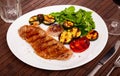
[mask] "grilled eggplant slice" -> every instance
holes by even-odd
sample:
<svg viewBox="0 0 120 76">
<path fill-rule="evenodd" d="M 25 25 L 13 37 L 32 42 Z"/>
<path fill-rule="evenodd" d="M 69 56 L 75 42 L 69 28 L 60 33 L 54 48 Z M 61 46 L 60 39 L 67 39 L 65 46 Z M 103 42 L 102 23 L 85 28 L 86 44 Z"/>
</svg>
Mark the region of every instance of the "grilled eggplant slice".
<svg viewBox="0 0 120 76">
<path fill-rule="evenodd" d="M 53 24 L 55 21 L 55 20 L 54 16 L 50 15 L 44 15 L 44 19 L 43 23 L 47 25 Z"/>
<path fill-rule="evenodd" d="M 66 31 L 66 30 L 62 32 L 59 37 L 59 41 L 64 44 L 67 44 L 71 42 L 73 38 L 72 35 L 73 34 L 69 31 Z"/>
<path fill-rule="evenodd" d="M 63 27 L 66 29 L 68 29 L 73 27 L 74 25 L 74 23 L 68 20 L 66 20 L 65 22 L 64 20 Z"/>
</svg>

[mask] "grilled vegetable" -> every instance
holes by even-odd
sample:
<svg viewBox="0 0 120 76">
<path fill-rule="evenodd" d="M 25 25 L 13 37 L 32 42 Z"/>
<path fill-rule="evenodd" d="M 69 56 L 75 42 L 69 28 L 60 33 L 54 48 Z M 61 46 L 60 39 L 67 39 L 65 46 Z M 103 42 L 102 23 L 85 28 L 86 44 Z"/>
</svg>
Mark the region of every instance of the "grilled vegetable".
<svg viewBox="0 0 120 76">
<path fill-rule="evenodd" d="M 65 44 L 70 43 L 71 40 L 73 39 L 72 34 L 70 31 L 65 31 L 67 30 L 63 31 L 60 35 L 59 40 L 60 42 Z"/>
<path fill-rule="evenodd" d="M 65 22 L 64 20 L 63 27 L 67 29 L 69 28 L 72 28 L 74 24 L 73 23 L 73 22 L 66 20 Z"/>
<path fill-rule="evenodd" d="M 81 38 L 76 39 L 70 42 L 70 48 L 75 52 L 82 52 L 86 50 L 89 46 L 90 45 L 90 41 L 85 37 L 81 37 Z"/>
<path fill-rule="evenodd" d="M 89 32 L 88 33 L 86 36 L 89 40 L 93 41 L 97 39 L 98 37 L 98 32 L 96 30 L 92 30 Z"/>
<path fill-rule="evenodd" d="M 40 23 L 37 16 L 33 16 L 29 19 L 29 23 L 32 25 L 39 25 Z"/>
<path fill-rule="evenodd" d="M 73 38 L 77 38 L 80 37 L 81 33 L 82 32 L 78 29 L 80 28 L 74 27 L 71 29 L 67 31 L 70 31 L 72 34 Z"/>
<path fill-rule="evenodd" d="M 38 14 L 37 16 L 40 23 L 42 23 L 44 19 L 44 15 L 42 14 Z"/>
<path fill-rule="evenodd" d="M 44 19 L 43 23 L 47 25 L 53 24 L 55 21 L 55 20 L 54 16 L 50 15 L 44 15 Z"/>
<path fill-rule="evenodd" d="M 64 29 L 60 26 L 62 25 L 56 24 L 52 24 L 48 27 L 47 32 L 48 34 L 54 36 L 59 36 L 61 32 L 63 32 Z"/>
</svg>

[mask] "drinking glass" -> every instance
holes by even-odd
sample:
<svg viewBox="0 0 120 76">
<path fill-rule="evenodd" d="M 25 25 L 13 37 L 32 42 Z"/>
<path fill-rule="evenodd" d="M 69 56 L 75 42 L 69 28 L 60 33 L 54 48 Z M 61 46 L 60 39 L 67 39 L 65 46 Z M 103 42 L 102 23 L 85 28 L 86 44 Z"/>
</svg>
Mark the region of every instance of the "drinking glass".
<svg viewBox="0 0 120 76">
<path fill-rule="evenodd" d="M 120 19 L 108 19 L 108 20 L 106 20 L 107 23 L 108 24 L 108 31 L 110 35 L 120 35 Z M 118 7 L 118 13 L 120 14 L 120 0 L 113 0 L 114 3 L 117 4 Z M 120 18 L 120 17 L 117 17 Z M 120 15 L 119 15 L 120 16 Z"/>
<path fill-rule="evenodd" d="M 22 13 L 20 0 L 0 0 L 0 15 L 3 20 L 8 23 L 12 23 L 14 21 L 20 16 L 21 16 Z"/>
</svg>

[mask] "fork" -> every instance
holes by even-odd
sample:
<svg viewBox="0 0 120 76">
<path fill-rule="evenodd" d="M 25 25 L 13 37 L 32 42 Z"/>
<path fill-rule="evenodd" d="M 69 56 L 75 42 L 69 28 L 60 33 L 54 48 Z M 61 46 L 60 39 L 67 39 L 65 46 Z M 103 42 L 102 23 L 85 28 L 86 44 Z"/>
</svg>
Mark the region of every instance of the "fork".
<svg viewBox="0 0 120 76">
<path fill-rule="evenodd" d="M 114 65 L 107 75 L 108 76 L 109 76 L 114 69 L 118 67 L 120 67 L 120 56 L 119 56 L 114 63 Z"/>
</svg>

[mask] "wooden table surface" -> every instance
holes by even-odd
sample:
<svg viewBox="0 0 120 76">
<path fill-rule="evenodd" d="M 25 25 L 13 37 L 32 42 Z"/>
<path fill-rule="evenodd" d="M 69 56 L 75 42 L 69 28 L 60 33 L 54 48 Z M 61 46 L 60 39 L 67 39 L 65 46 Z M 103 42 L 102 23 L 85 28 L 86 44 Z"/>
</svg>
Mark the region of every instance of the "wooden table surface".
<svg viewBox="0 0 120 76">
<path fill-rule="evenodd" d="M 6 34 L 8 29 L 10 25 L 10 23 L 5 23 L 0 17 L 0 76 L 18 76 L 16 75 L 23 76 L 30 76 L 28 75 L 35 76 L 87 76 L 93 69 L 98 63 L 100 60 L 109 50 L 115 43 L 118 40 L 120 40 L 120 36 L 113 36 L 109 35 L 108 41 L 105 47 L 99 55 L 94 59 L 88 63 L 84 65 L 73 69 L 61 71 L 53 71 L 38 69 L 30 66 L 24 63 L 15 57 L 10 50 L 7 44 L 6 38 Z M 112 1 L 113 0 L 21 0 L 22 5 L 22 9 L 23 13 L 24 14 L 30 11 L 40 8 L 53 5 L 65 5 L 70 4 L 84 6 L 89 8 L 95 11 L 105 20 L 111 18 L 119 18 L 120 20 L 120 16 L 116 15 L 118 14 L 117 7 Z M 95 76 L 106 76 L 106 75 L 110 70 L 113 66 L 113 64 L 115 60 L 120 54 L 120 47 L 116 54 L 112 57 L 112 59 L 105 64 L 96 74 Z M 111 74 L 110 76 L 120 76 L 120 68 L 116 68 Z"/>
</svg>

